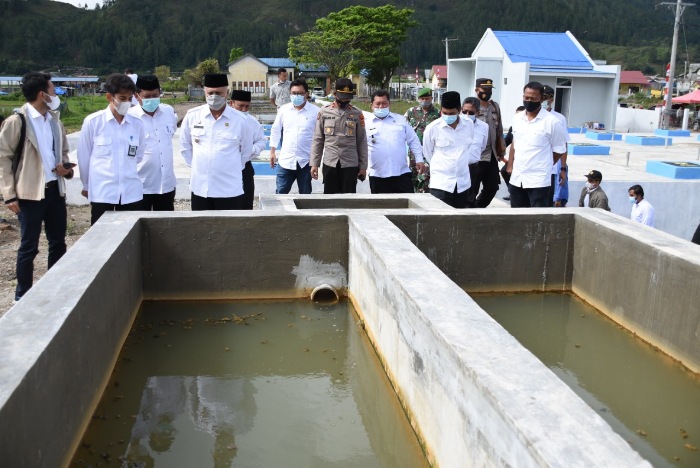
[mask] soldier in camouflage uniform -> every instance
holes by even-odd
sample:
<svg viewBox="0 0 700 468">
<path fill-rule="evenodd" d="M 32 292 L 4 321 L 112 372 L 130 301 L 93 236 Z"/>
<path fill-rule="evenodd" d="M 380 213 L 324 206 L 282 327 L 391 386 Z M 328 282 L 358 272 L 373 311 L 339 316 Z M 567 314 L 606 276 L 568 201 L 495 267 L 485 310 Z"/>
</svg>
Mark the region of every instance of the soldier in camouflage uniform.
<svg viewBox="0 0 700 468">
<path fill-rule="evenodd" d="M 418 91 L 417 97 L 420 105 L 411 108 L 406 112 L 404 116 L 415 131 L 422 145 L 424 129 L 432 122 L 440 118 L 440 111 L 433 106 L 432 90 L 429 88 L 423 88 Z M 416 167 L 416 163 L 414 155 L 409 151 L 410 165 L 412 172 L 413 182 L 414 188 L 416 193 L 430 193 L 429 183 L 430 177 L 429 166 L 426 162 L 424 171 L 421 175 Z"/>
</svg>

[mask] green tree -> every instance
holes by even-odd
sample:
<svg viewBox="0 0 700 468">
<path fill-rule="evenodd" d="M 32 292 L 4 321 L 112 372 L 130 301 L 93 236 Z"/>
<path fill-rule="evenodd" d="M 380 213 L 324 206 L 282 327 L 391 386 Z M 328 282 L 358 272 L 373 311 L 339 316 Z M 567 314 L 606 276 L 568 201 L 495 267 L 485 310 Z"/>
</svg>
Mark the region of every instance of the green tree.
<svg viewBox="0 0 700 468">
<path fill-rule="evenodd" d="M 155 74 L 158 78 L 158 80 L 162 83 L 160 84 L 167 82 L 169 79 L 171 75 L 171 70 L 169 66 L 165 65 L 159 65 L 161 66 L 156 66 L 154 75 Z"/>
<path fill-rule="evenodd" d="M 233 62 L 242 56 L 244 52 L 242 47 L 232 47 L 229 53 L 228 62 L 229 63 Z"/>
<path fill-rule="evenodd" d="M 220 73 L 221 71 L 218 60 L 214 58 L 207 58 L 199 63 L 195 68 L 192 74 L 192 83 L 198 86 L 202 86 L 204 77 L 205 74 L 212 73 Z"/>
<path fill-rule="evenodd" d="M 361 6 L 353 6 L 337 12 L 330 13 L 327 17 L 318 19 L 312 31 L 290 38 L 288 45 L 289 56 L 298 63 L 304 63 L 327 66 L 332 81 L 362 69 L 367 69 L 375 84 L 384 86 L 388 84 L 394 71 L 401 63 L 399 49 L 402 42 L 406 39 L 408 30 L 418 23 L 411 20 L 413 9 L 398 9 L 392 5 L 373 8 Z"/>
</svg>

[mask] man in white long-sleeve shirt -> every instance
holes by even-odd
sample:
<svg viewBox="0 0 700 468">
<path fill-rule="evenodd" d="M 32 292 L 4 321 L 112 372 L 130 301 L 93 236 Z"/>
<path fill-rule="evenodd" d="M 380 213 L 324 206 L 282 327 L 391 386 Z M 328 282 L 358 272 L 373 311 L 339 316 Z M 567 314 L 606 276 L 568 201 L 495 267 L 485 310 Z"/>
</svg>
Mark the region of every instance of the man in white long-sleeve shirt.
<svg viewBox="0 0 700 468">
<path fill-rule="evenodd" d="M 244 193 L 244 209 L 248 210 L 252 210 L 254 205 L 254 199 L 255 185 L 254 178 L 255 172 L 251 160 L 256 157 L 265 149 L 266 143 L 263 127 L 256 118 L 249 114 L 250 105 L 252 97 L 250 91 L 238 90 L 232 90 L 230 104 L 235 110 L 245 114 L 248 130 L 252 136 L 252 151 L 249 157 L 243 160 L 244 168 L 243 166 L 242 177 Z"/>
<path fill-rule="evenodd" d="M 403 116 L 390 112 L 390 104 L 389 93 L 385 90 L 378 90 L 371 95 L 372 114 L 367 114 L 365 120 L 369 164 L 368 169 L 371 193 L 375 194 L 386 193 L 413 193 L 412 172 L 408 165 L 407 145 L 415 158 L 418 173 L 423 174 L 424 168 L 421 143 L 412 127 Z"/>
<path fill-rule="evenodd" d="M 105 109 L 89 115 L 85 118 L 82 126 L 77 153 L 80 175 L 83 186 L 82 194 L 91 202 L 91 224 L 95 223 L 106 211 L 127 211 L 140 210 L 143 196 L 143 186 L 138 174 L 137 165 L 143 158 L 146 139 L 142 121 L 128 114 L 131 107 L 131 100 L 136 89 L 134 82 L 128 76 L 121 74 L 112 74 L 107 79 L 104 86 L 109 106 Z"/>
<path fill-rule="evenodd" d="M 244 208 L 244 194 L 242 180 L 242 171 L 244 162 L 252 154 L 252 135 L 247 129 L 245 115 L 227 105 L 228 83 L 226 74 L 206 74 L 204 78 L 204 88 L 207 104 L 189 110 L 182 122 L 180 143 L 182 155 L 187 165 L 191 167 L 191 207 L 193 211 L 206 210 L 240 210 Z"/>
<path fill-rule="evenodd" d="M 631 216 L 631 220 L 654 228 L 654 208 L 644 197 L 644 191 L 641 185 L 634 185 L 628 189 L 629 200 L 632 205 Z"/>
<path fill-rule="evenodd" d="M 137 92 L 136 96 L 139 105 L 132 107 L 129 111 L 129 115 L 139 119 L 143 124 L 146 137 L 144 145 L 144 157 L 138 165 L 138 173 L 143 185 L 143 196 L 142 209 L 146 211 L 174 211 L 174 204 L 176 184 L 173 161 L 173 149 L 172 140 L 177 128 L 177 116 L 171 106 L 160 103 L 160 96 L 161 92 L 158 78 L 154 75 L 143 75 L 138 77 L 136 82 Z"/>
<path fill-rule="evenodd" d="M 270 164 L 273 169 L 277 164 L 276 193 L 281 194 L 288 194 L 295 180 L 300 194 L 310 194 L 312 189 L 309 160 L 314 130 L 319 112 L 319 108 L 305 100 L 309 88 L 305 80 L 293 80 L 290 85 L 291 102 L 280 107 L 275 120 L 272 126 L 270 140 Z M 283 131 L 284 135 L 281 149 L 278 157 L 276 149 L 280 141 Z"/>
<path fill-rule="evenodd" d="M 479 160 L 471 158 L 469 150 L 474 138 L 474 125 L 470 120 L 460 118 L 461 100 L 458 92 L 450 91 L 443 94 L 441 100 L 441 119 L 434 121 L 426 128 L 423 138 L 423 156 L 430 165 L 431 170 L 430 193 L 447 204 L 455 208 L 466 208 L 468 201 L 468 190 L 471 186 L 470 175 L 468 165 Z"/>
<path fill-rule="evenodd" d="M 479 194 L 479 189 L 484 176 L 490 168 L 491 160 L 485 162 L 488 164 L 482 164 L 482 156 L 489 142 L 490 130 L 490 125 L 478 118 L 481 107 L 481 101 L 475 97 L 466 97 L 462 104 L 462 117 L 471 121 L 474 125 L 474 136 L 472 144 L 470 148 L 470 161 L 477 160 L 477 162 L 470 162 L 469 167 L 471 182 L 471 186 L 468 193 L 468 208 L 474 208 L 478 206 L 476 201 Z M 488 152 L 488 157 L 492 159 L 492 154 Z M 480 164 L 486 167 L 479 167 Z"/>
</svg>

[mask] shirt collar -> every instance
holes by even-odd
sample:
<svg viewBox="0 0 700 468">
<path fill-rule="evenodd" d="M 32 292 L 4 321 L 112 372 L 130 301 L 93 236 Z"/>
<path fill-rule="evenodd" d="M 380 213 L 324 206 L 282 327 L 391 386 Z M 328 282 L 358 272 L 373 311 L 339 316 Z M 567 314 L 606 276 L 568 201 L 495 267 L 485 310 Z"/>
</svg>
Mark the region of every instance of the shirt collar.
<svg viewBox="0 0 700 468">
<path fill-rule="evenodd" d="M 108 106 L 104 111 L 105 119 L 106 121 L 113 120 L 118 124 L 119 124 L 113 114 L 109 105 Z M 122 123 L 132 123 L 132 118 L 134 118 L 131 114 L 127 113 L 124 117 Z"/>
<path fill-rule="evenodd" d="M 40 118 L 44 120 L 49 121 L 53 118 L 51 114 L 48 111 L 45 116 L 40 113 L 35 107 L 30 104 L 27 104 L 27 108 L 29 115 L 32 119 L 40 119 Z"/>
</svg>

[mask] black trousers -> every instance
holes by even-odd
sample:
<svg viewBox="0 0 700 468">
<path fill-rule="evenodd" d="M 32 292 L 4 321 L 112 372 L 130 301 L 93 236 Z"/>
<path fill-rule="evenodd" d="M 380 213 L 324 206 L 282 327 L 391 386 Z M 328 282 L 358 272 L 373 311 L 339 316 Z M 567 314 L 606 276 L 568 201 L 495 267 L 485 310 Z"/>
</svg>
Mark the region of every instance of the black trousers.
<svg viewBox="0 0 700 468">
<path fill-rule="evenodd" d="M 243 209 L 248 210 L 252 210 L 254 205 L 254 201 L 255 183 L 254 178 L 255 172 L 252 164 L 249 160 L 245 165 L 242 171 L 242 179 L 244 194 L 244 198 Z"/>
<path fill-rule="evenodd" d="M 36 201 L 18 199 L 20 210 L 18 217 L 20 222 L 21 240 L 17 255 L 16 267 L 17 283 L 15 294 L 15 300 L 19 300 L 33 285 L 34 259 L 39 252 L 38 248 L 43 222 L 48 244 L 48 268 L 50 269 L 66 252 L 65 238 L 67 223 L 67 212 L 65 198 L 60 195 L 57 182 L 47 184 L 43 200 Z"/>
<path fill-rule="evenodd" d="M 359 167 L 341 167 L 340 162 L 339 161 L 335 167 L 323 164 L 322 169 L 324 190 L 324 194 L 349 193 L 356 193 L 357 178 L 359 173 Z"/>
<path fill-rule="evenodd" d="M 550 206 L 553 207 L 554 205 L 554 199 L 553 201 L 555 189 L 555 185 L 557 182 L 557 176 L 553 174 L 551 176 L 551 182 L 550 186 L 549 195 Z"/>
<path fill-rule="evenodd" d="M 452 193 L 438 189 L 430 188 L 430 194 L 439 199 L 448 205 L 454 208 L 468 208 L 468 189 L 460 193 L 457 192 L 457 186 L 455 189 Z"/>
<path fill-rule="evenodd" d="M 386 178 L 369 176 L 370 189 L 372 194 L 410 193 L 414 193 L 413 181 L 411 172 L 408 172 L 399 176 L 385 177 Z"/>
<path fill-rule="evenodd" d="M 544 207 L 551 207 L 550 187 L 526 188 L 519 187 L 511 184 L 509 186 L 509 190 L 511 198 L 511 208 L 517 208 Z"/>
<path fill-rule="evenodd" d="M 471 186 L 468 192 L 468 207 L 485 208 L 490 204 L 498 191 L 500 182 L 499 170 L 497 160 L 492 157 L 490 161 L 480 161 L 469 166 L 471 182 Z M 480 185 L 483 185 L 483 189 L 479 193 Z"/>
<path fill-rule="evenodd" d="M 125 204 L 113 204 L 107 203 L 91 202 L 91 225 L 94 225 L 106 211 L 138 211 L 142 210 L 142 199 L 136 202 Z"/>
<path fill-rule="evenodd" d="M 174 211 L 174 201 L 176 192 L 174 190 L 170 192 L 162 194 L 144 194 L 142 202 L 142 210 L 147 211 Z"/>
<path fill-rule="evenodd" d="M 244 194 L 236 197 L 200 197 L 191 192 L 191 211 L 218 210 L 244 210 Z"/>
<path fill-rule="evenodd" d="M 699 224 L 692 238 L 691 242 L 700 245 L 700 224 Z"/>
</svg>

